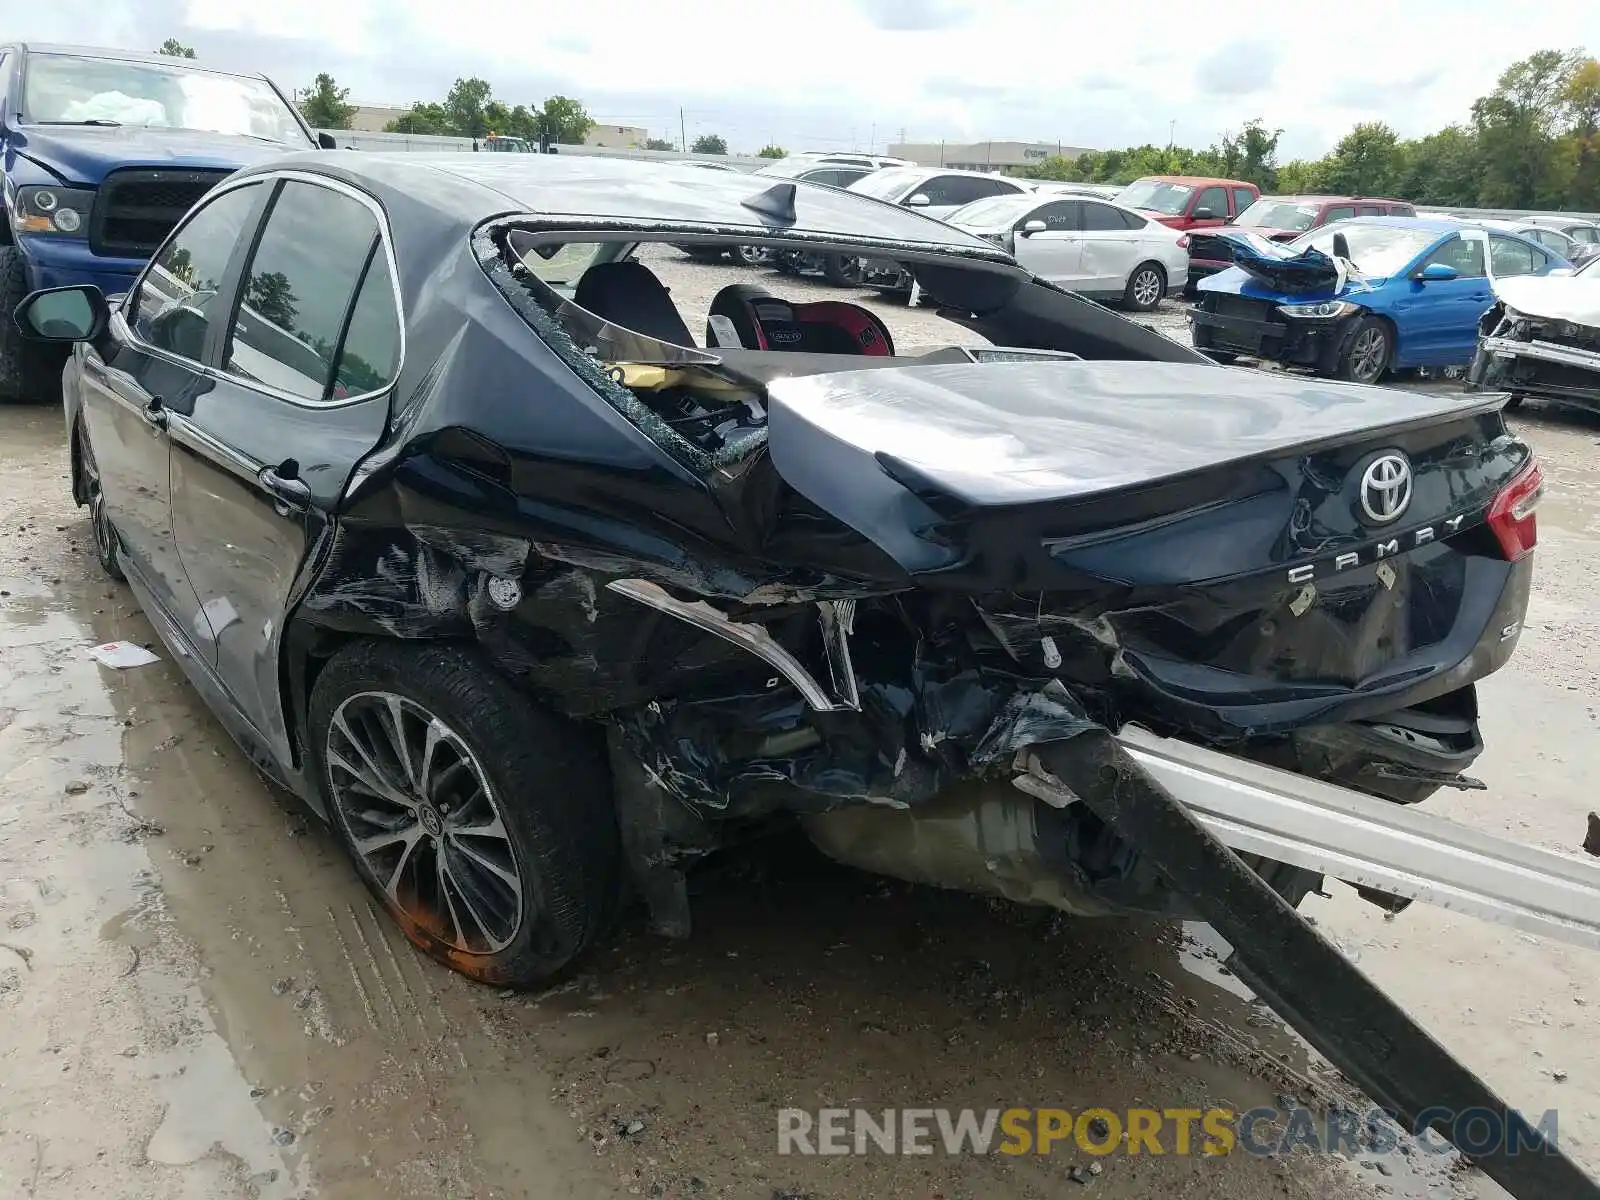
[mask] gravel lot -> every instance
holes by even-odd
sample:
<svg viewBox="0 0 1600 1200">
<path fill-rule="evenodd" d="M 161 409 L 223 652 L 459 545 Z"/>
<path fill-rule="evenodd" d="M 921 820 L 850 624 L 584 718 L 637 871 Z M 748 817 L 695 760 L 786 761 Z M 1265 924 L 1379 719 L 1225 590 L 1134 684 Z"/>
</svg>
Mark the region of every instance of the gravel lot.
<svg viewBox="0 0 1600 1200">
<path fill-rule="evenodd" d="M 741 1200 L 1042 1200 L 1076 1192 L 1113 1199 L 1498 1195 L 1471 1169 L 1450 1159 L 1392 1158 L 1381 1165 L 1113 1155 L 1093 1177 L 1076 1150 L 1048 1158 L 779 1158 L 774 1110 L 788 1106 L 1237 1106 L 1344 1095 L 1346 1089 L 1219 968 L 1208 931 L 1152 922 L 1082 921 L 879 881 L 777 847 L 699 878 L 694 939 L 669 945 L 649 936 L 636 912 L 575 981 L 543 996 L 499 995 L 422 961 L 376 913 L 328 835 L 256 776 L 169 661 L 118 673 L 93 664 L 83 647 L 115 638 L 155 643 L 128 590 L 98 575 L 85 516 L 70 505 L 60 414 L 45 408 L 0 408 L 0 1197 L 32 1200 L 365 1197 L 729 1197 Z M 1486 791 L 1439 796 L 1430 806 L 1467 824 L 1551 848 L 1575 851 L 1594 792 L 1600 712 L 1600 625 L 1591 582 L 1600 547 L 1600 422 L 1533 407 L 1516 424 L 1538 449 L 1550 478 L 1530 622 L 1513 664 L 1482 687 Z M 1562 1142 L 1600 1172 L 1600 957 L 1415 906 L 1392 921 L 1334 885 L 1308 910 L 1348 954 L 1522 1109 L 1559 1107 Z M 717 287 L 762 277 L 735 267 L 697 267 L 665 249 L 651 257 L 696 326 Z M 882 306 L 907 347 L 971 340 L 928 312 Z M 841 296 L 819 284 L 766 277 L 775 292 Z M 1181 308 L 1168 302 L 1152 322 L 1183 335 Z"/>
</svg>

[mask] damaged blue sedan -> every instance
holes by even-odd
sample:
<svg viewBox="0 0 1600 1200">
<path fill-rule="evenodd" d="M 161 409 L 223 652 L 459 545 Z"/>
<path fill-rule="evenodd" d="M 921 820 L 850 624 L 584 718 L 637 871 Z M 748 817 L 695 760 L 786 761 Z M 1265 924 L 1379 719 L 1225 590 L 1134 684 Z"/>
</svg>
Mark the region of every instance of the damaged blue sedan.
<svg viewBox="0 0 1600 1200">
<path fill-rule="evenodd" d="M 1468 365 L 1476 352 L 1478 322 L 1493 302 L 1492 281 L 1519 276 L 1542 275 L 1571 265 L 1525 238 L 1448 219 L 1373 217 L 1338 221 L 1305 235 L 1286 246 L 1241 230 L 1217 235 L 1230 243 L 1235 266 L 1202 281 L 1190 316 L 1195 346 L 1220 362 L 1247 356 L 1358 383 L 1375 384 L 1390 370 Z"/>
</svg>

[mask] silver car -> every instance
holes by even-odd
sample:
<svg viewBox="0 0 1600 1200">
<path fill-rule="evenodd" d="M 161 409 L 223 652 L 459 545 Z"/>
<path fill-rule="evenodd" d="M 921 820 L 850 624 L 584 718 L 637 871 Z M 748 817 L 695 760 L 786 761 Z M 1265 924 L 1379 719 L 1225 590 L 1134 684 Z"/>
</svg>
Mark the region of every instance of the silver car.
<svg viewBox="0 0 1600 1200">
<path fill-rule="evenodd" d="M 1144 312 L 1156 308 L 1164 295 L 1184 287 L 1188 274 L 1187 236 L 1124 206 L 1092 197 L 1028 193 L 1020 196 L 991 197 L 966 206 L 948 217 L 950 223 L 1006 247 L 1028 271 L 1046 280 L 1092 298 L 1114 300 L 1131 309 Z"/>
</svg>

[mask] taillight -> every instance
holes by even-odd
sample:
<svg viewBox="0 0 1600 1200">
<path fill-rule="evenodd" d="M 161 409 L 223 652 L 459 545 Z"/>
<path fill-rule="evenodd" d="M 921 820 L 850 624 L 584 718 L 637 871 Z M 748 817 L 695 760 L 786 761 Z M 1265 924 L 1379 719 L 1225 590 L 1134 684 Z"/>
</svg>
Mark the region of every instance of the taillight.
<svg viewBox="0 0 1600 1200">
<path fill-rule="evenodd" d="M 1177 241 L 1178 248 L 1183 249 L 1188 249 L 1190 242 L 1190 240 L 1186 234 L 1180 236 Z"/>
<path fill-rule="evenodd" d="M 1488 514 L 1488 524 L 1498 541 L 1506 560 L 1515 562 L 1533 551 L 1537 540 L 1535 511 L 1544 493 L 1544 479 L 1537 459 L 1530 461 L 1495 497 Z"/>
</svg>

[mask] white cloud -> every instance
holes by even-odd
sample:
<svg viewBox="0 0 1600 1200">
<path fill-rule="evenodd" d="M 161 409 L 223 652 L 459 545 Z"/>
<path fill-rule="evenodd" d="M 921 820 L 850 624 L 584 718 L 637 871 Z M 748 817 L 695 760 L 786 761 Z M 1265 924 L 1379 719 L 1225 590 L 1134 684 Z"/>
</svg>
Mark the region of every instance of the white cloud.
<svg viewBox="0 0 1600 1200">
<path fill-rule="evenodd" d="M 676 136 L 681 106 L 689 133 L 720 131 L 737 151 L 773 140 L 792 148 L 882 147 L 904 133 L 915 141 L 1018 138 L 1097 146 L 1166 141 L 1170 121 L 1183 144 L 1204 145 L 1255 116 L 1284 129 L 1283 156 L 1320 155 L 1357 120 L 1383 119 L 1409 137 L 1461 120 L 1507 64 L 1540 48 L 1600 47 L 1600 7 L 1561 0 L 1514 13 L 1499 0 L 1409 0 L 1374 17 L 1333 11 L 1275 33 L 1218 33 L 1229 26 L 1179 0 L 1153 0 L 1119 9 L 1077 0 L 812 0 L 784 11 L 784 22 L 755 22 L 748 0 L 589 0 L 584 4 L 530 5 L 524 0 L 480 0 L 469 7 L 404 0 L 121 0 L 58 0 L 11 23 L 23 38 L 151 47 L 176 35 L 222 66 L 265 70 L 285 86 L 302 86 L 326 69 L 364 103 L 402 103 L 441 96 L 456 76 L 482 75 L 507 102 L 535 102 L 557 90 L 578 96 L 606 123 L 645 125 L 657 136 Z"/>
</svg>

